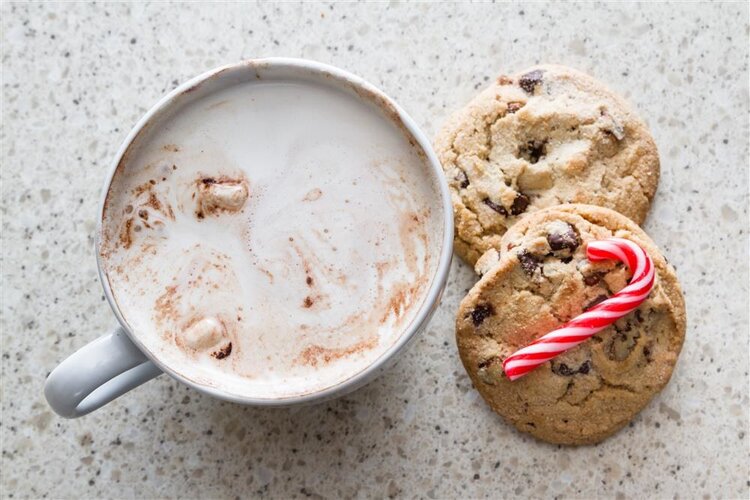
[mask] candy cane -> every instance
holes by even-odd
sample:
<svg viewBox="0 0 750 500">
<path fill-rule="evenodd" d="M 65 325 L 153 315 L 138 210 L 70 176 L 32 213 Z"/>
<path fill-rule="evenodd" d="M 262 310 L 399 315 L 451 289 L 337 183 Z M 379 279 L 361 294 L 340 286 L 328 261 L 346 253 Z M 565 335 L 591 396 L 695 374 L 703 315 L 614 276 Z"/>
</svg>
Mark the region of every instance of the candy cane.
<svg viewBox="0 0 750 500">
<path fill-rule="evenodd" d="M 630 283 L 612 297 L 594 306 L 557 329 L 537 339 L 529 345 L 515 352 L 503 362 L 503 368 L 506 375 L 511 381 L 518 379 L 538 366 L 581 343 L 634 310 L 647 298 L 654 284 L 655 276 L 653 261 L 642 248 L 631 241 L 619 238 L 610 239 L 590 242 L 587 247 L 587 256 L 590 261 L 597 261 L 617 259 L 625 263 L 633 273 Z"/>
</svg>

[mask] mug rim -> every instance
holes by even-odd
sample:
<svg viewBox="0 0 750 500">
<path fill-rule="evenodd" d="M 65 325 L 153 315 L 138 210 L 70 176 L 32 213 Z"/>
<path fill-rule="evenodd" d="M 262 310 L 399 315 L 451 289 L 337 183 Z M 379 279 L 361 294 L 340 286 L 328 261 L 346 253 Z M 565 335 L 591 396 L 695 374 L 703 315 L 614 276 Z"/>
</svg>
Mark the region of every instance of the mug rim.
<svg viewBox="0 0 750 500">
<path fill-rule="evenodd" d="M 95 239 L 95 250 L 98 274 L 107 300 L 116 318 L 129 338 L 148 359 L 169 376 L 204 394 L 223 400 L 253 406 L 287 406 L 321 401 L 342 395 L 358 388 L 370 381 L 379 374 L 395 359 L 426 325 L 438 305 L 448 277 L 453 251 L 453 209 L 448 187 L 442 168 L 429 140 L 416 123 L 397 103 L 377 87 L 362 78 L 337 67 L 302 58 L 270 57 L 245 60 L 224 65 L 205 72 L 181 84 L 158 100 L 136 123 L 123 141 L 110 166 L 100 199 Z M 267 398 L 243 395 L 227 391 L 222 388 L 201 384 L 174 370 L 148 349 L 131 330 L 121 311 L 112 291 L 107 273 L 103 269 L 101 251 L 104 214 L 111 185 L 119 166 L 135 139 L 158 114 L 166 110 L 180 97 L 204 82 L 251 68 L 266 68 L 271 66 L 279 67 L 294 71 L 303 70 L 335 79 L 340 83 L 345 83 L 370 94 L 368 100 L 382 110 L 394 112 L 397 118 L 425 155 L 430 170 L 439 188 L 443 214 L 443 236 L 440 256 L 427 293 L 415 316 L 406 328 L 401 331 L 396 340 L 369 365 L 338 383 L 317 391 L 281 397 Z"/>
</svg>

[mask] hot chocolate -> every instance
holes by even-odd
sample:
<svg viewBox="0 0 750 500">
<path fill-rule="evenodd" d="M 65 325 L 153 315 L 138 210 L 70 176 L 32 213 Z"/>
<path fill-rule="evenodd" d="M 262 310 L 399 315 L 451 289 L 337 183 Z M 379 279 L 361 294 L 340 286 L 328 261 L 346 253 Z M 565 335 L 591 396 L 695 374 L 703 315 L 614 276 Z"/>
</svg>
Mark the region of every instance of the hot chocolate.
<svg viewBox="0 0 750 500">
<path fill-rule="evenodd" d="M 300 76 L 224 81 L 221 86 L 205 83 L 182 95 L 179 102 L 140 131 L 121 161 L 106 198 L 99 256 L 115 299 L 136 340 L 176 372 L 193 381 L 237 395 L 276 399 L 319 391 L 341 383 L 373 363 L 402 335 L 423 303 L 436 270 L 444 235 L 439 186 L 423 153 L 384 102 L 320 76 L 302 80 Z"/>
</svg>

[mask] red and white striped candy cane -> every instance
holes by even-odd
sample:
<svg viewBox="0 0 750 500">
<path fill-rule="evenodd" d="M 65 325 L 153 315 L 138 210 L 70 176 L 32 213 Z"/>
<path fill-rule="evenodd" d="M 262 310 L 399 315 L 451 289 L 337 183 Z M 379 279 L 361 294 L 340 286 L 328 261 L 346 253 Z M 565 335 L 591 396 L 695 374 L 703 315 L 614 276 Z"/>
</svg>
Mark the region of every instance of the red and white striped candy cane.
<svg viewBox="0 0 750 500">
<path fill-rule="evenodd" d="M 637 308 L 648 296 L 654 284 L 655 272 L 652 260 L 642 248 L 629 240 L 618 238 L 590 242 L 587 247 L 587 256 L 590 261 L 597 261 L 617 259 L 625 263 L 633 273 L 630 283 L 612 297 L 594 306 L 557 329 L 537 339 L 529 345 L 517 351 L 506 359 L 503 363 L 504 372 L 511 381 L 518 379 L 538 366 L 581 343 Z"/>
</svg>

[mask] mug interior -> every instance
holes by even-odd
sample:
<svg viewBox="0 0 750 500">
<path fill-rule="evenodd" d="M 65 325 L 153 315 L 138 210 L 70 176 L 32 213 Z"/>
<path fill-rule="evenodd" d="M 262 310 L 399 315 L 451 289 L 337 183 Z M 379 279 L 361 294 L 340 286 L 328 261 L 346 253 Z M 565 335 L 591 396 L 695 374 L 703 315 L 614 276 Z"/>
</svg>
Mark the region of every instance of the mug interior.
<svg viewBox="0 0 750 500">
<path fill-rule="evenodd" d="M 165 372 L 199 390 L 220 398 L 245 403 L 268 405 L 283 405 L 321 399 L 353 389 L 370 379 L 412 338 L 433 312 L 446 279 L 452 251 L 452 211 L 446 185 L 438 162 L 427 140 L 404 111 L 375 87 L 354 76 L 335 68 L 308 61 L 284 59 L 264 59 L 223 67 L 198 77 L 177 88 L 156 105 L 136 126 L 127 138 L 116 159 L 103 196 L 97 247 L 100 274 L 106 295 L 115 313 L 135 344 Z M 133 166 L 149 147 L 154 138 L 171 127 L 184 111 L 197 103 L 238 86 L 279 84 L 284 86 L 290 82 L 303 85 L 327 87 L 367 105 L 373 114 L 378 114 L 411 145 L 422 159 L 423 171 L 418 172 L 434 194 L 428 206 L 432 222 L 439 221 L 427 251 L 433 257 L 423 287 L 411 308 L 412 312 L 395 335 L 358 369 L 346 373 L 346 367 L 334 383 L 296 391 L 264 392 L 240 379 L 237 383 L 228 384 L 225 377 L 218 381 L 213 373 L 206 374 L 185 369 L 148 340 L 148 327 L 135 322 L 128 310 L 133 310 L 132 305 L 123 304 L 128 294 L 119 293 L 123 285 L 114 278 L 116 268 L 111 256 L 123 243 L 121 227 L 114 224 L 131 205 L 124 206 L 121 198 L 131 177 L 136 176 Z M 180 149 L 176 144 L 164 144 L 166 155 L 169 148 Z M 128 267 L 126 261 L 119 260 L 116 265 Z M 230 120 L 234 118 L 230 109 L 225 116 Z M 219 107 L 221 103 L 216 100 L 210 105 Z M 256 135 L 262 135 L 262 128 L 256 129 Z M 251 178 L 250 197 L 254 196 Z M 156 277 L 157 286 L 165 285 Z M 352 123 L 347 126 L 358 127 L 359 123 Z M 128 279 L 127 268 L 123 275 Z M 327 359 L 325 352 L 320 359 Z M 222 133 L 234 133 L 231 129 Z"/>
</svg>

